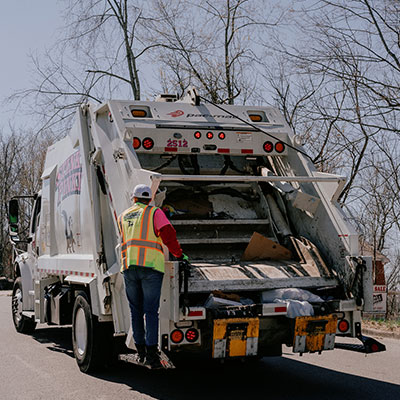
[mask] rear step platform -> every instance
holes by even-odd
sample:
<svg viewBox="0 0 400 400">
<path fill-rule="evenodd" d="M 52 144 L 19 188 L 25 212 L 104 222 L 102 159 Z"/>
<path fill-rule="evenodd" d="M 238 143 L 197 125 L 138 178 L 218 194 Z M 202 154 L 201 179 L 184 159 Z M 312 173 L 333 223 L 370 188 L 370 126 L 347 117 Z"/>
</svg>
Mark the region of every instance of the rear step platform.
<svg viewBox="0 0 400 400">
<path fill-rule="evenodd" d="M 121 361 L 127 362 L 133 364 L 150 369 L 152 369 L 150 366 L 140 362 L 138 362 L 137 354 L 135 353 L 128 353 L 126 354 L 119 354 L 118 359 Z M 163 367 L 163 369 L 173 369 L 177 368 L 174 365 L 165 354 L 161 351 L 160 354 L 160 362 Z"/>
<path fill-rule="evenodd" d="M 386 351 L 385 345 L 372 338 L 365 336 L 361 335 L 356 337 L 363 343 L 361 344 L 336 343 L 335 344 L 335 348 L 364 353 L 367 354 L 379 352 Z"/>
</svg>

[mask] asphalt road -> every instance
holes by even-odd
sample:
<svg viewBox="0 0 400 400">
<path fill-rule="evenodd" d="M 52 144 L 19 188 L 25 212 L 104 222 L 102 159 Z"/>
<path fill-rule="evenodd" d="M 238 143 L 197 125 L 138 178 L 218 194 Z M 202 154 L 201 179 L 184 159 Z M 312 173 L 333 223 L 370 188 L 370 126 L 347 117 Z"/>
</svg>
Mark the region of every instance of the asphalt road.
<svg viewBox="0 0 400 400">
<path fill-rule="evenodd" d="M 343 399 L 380 399 L 393 400 L 400 399 L 400 340 L 382 339 L 387 347 L 387 352 L 366 356 L 362 354 L 341 350 L 325 352 L 321 355 L 293 355 L 288 348 L 283 357 L 266 358 L 254 364 L 232 363 L 221 365 L 200 364 L 194 365 L 187 364 L 185 368 L 172 371 L 153 371 L 122 363 L 113 370 L 88 376 L 80 372 L 72 355 L 71 328 L 39 326 L 33 335 L 23 335 L 16 332 L 12 323 L 10 308 L 10 292 L 0 292 L 0 399 L 71 399 L 76 400 L 101 399 L 186 399 L 305 399 L 310 400 Z"/>
</svg>

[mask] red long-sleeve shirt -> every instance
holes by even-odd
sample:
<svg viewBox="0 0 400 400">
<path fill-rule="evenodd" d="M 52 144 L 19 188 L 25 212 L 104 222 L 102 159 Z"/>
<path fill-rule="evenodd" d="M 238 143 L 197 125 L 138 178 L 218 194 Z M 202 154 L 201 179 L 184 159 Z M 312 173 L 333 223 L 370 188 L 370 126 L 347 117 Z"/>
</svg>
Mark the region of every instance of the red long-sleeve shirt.
<svg viewBox="0 0 400 400">
<path fill-rule="evenodd" d="M 182 250 L 180 245 L 176 237 L 176 232 L 174 228 L 171 224 L 167 225 L 166 225 L 160 229 L 159 234 L 163 242 L 167 247 L 171 254 L 173 254 L 176 258 L 180 258 L 182 255 Z"/>
<path fill-rule="evenodd" d="M 154 215 L 153 223 L 154 227 L 154 231 L 157 236 L 161 237 L 162 241 L 167 247 L 171 254 L 178 258 L 182 256 L 182 250 L 180 245 L 176 237 L 176 232 L 174 228 L 169 221 L 164 213 L 161 209 L 157 209 Z"/>
</svg>

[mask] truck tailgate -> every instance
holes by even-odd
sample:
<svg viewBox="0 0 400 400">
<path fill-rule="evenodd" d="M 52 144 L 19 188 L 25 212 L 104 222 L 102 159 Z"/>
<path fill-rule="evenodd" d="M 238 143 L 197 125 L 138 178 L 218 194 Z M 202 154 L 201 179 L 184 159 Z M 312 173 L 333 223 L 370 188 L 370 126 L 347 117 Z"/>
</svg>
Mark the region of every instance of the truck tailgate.
<svg viewBox="0 0 400 400">
<path fill-rule="evenodd" d="M 207 292 L 215 290 L 244 291 L 295 287 L 298 288 L 307 288 L 327 286 L 335 286 L 339 283 L 333 275 L 326 276 L 322 275 L 317 268 L 308 268 L 308 264 L 292 261 L 270 261 L 256 262 L 242 262 L 233 264 L 217 262 L 192 263 L 192 272 L 189 281 L 189 292 Z"/>
</svg>

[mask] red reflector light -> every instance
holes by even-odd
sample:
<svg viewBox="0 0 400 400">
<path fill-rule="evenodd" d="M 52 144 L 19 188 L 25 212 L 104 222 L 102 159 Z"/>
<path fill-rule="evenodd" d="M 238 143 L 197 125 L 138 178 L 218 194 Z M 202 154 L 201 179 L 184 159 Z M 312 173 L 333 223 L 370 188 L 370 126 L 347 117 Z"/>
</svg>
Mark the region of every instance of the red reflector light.
<svg viewBox="0 0 400 400">
<path fill-rule="evenodd" d="M 189 311 L 188 316 L 189 317 L 203 316 L 203 311 L 199 310 L 195 310 L 197 311 Z"/>
<path fill-rule="evenodd" d="M 283 143 L 282 142 L 278 142 L 275 144 L 275 148 L 276 152 L 281 153 L 284 151 L 285 147 Z"/>
<path fill-rule="evenodd" d="M 154 147 L 154 143 L 153 139 L 152 139 L 148 137 L 143 139 L 142 145 L 146 150 L 150 150 Z"/>
<path fill-rule="evenodd" d="M 253 150 L 251 149 L 242 149 L 241 152 L 243 154 L 253 154 Z"/>
<path fill-rule="evenodd" d="M 183 341 L 184 336 L 182 331 L 178 329 L 175 329 L 175 330 L 171 332 L 170 337 L 172 342 L 175 343 L 179 343 Z"/>
<path fill-rule="evenodd" d="M 371 351 L 374 352 L 378 352 L 379 350 L 379 346 L 375 343 L 374 342 L 371 346 Z"/>
<path fill-rule="evenodd" d="M 280 312 L 286 312 L 287 310 L 286 306 L 282 306 L 284 307 L 275 307 L 274 311 L 277 313 Z"/>
<path fill-rule="evenodd" d="M 209 138 L 209 140 L 213 139 L 213 135 L 214 136 L 212 132 L 207 132 L 206 136 L 208 140 Z"/>
<path fill-rule="evenodd" d="M 229 153 L 230 151 L 230 149 L 226 149 L 220 148 L 216 151 L 218 151 L 218 153 Z"/>
<path fill-rule="evenodd" d="M 177 150 L 177 147 L 165 147 L 165 152 L 177 152 L 178 148 Z"/>
<path fill-rule="evenodd" d="M 197 131 L 194 133 L 194 137 L 197 139 L 200 139 L 201 137 L 201 132 Z"/>
<path fill-rule="evenodd" d="M 343 333 L 348 331 L 350 326 L 348 321 L 343 319 L 338 322 L 338 330 Z"/>
<path fill-rule="evenodd" d="M 133 147 L 135 150 L 139 148 L 141 144 L 141 142 L 139 138 L 135 137 L 133 139 Z"/>
<path fill-rule="evenodd" d="M 273 151 L 273 143 L 269 141 L 267 141 L 263 144 L 263 148 L 265 152 L 269 153 Z"/>
<path fill-rule="evenodd" d="M 191 328 L 186 331 L 185 337 L 188 342 L 192 343 L 197 341 L 199 337 L 199 333 L 197 329 Z"/>
<path fill-rule="evenodd" d="M 224 132 L 220 132 L 218 135 L 219 139 L 224 140 L 225 138 L 225 133 Z"/>
</svg>

